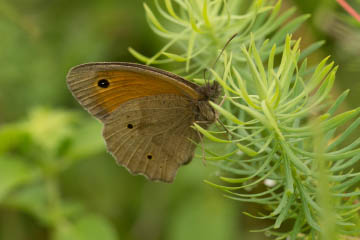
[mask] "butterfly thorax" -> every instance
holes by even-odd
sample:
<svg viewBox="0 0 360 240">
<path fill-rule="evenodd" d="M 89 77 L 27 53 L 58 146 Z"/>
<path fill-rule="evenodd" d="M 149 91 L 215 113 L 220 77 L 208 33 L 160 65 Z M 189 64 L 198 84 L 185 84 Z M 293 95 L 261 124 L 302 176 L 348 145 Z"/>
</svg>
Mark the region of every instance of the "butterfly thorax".
<svg viewBox="0 0 360 240">
<path fill-rule="evenodd" d="M 200 122 L 204 122 L 208 124 L 213 123 L 216 119 L 216 113 L 209 103 L 209 101 L 217 102 L 216 101 L 217 99 L 220 94 L 221 89 L 220 85 L 216 82 L 212 83 L 214 84 L 206 84 L 199 89 L 199 91 L 202 95 L 202 96 L 196 105 L 197 109 L 197 113 L 195 117 L 195 120 Z"/>
<path fill-rule="evenodd" d="M 196 121 L 200 123 L 205 123 L 205 125 L 213 123 L 216 119 L 216 114 L 214 110 L 211 106 L 208 101 L 198 101 L 196 105 L 196 109 L 195 120 Z"/>
</svg>

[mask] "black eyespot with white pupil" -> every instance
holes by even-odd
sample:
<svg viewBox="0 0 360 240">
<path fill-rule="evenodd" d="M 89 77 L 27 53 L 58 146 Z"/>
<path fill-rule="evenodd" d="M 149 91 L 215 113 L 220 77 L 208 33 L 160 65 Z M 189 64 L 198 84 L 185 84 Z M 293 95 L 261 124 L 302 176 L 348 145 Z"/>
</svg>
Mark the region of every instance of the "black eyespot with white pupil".
<svg viewBox="0 0 360 240">
<path fill-rule="evenodd" d="M 102 79 L 98 81 L 98 86 L 102 88 L 106 88 L 109 87 L 110 84 L 108 80 L 106 79 Z"/>
</svg>

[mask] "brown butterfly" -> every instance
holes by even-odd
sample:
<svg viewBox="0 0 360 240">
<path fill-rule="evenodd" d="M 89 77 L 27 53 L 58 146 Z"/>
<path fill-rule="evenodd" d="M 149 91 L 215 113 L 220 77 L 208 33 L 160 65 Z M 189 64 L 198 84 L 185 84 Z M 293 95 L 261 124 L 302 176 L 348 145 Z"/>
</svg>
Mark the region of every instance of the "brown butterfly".
<svg viewBox="0 0 360 240">
<path fill-rule="evenodd" d="M 209 100 L 215 101 L 220 92 L 220 87 L 216 82 L 200 86 L 190 82 L 172 73 L 152 67 L 139 64 L 120 62 L 105 62 L 103 63 L 87 63 L 72 68 L 67 75 L 67 84 L 73 95 L 86 110 L 101 121 L 104 125 L 103 134 L 108 150 L 115 158 L 118 163 L 127 168 L 132 174 L 143 174 L 151 180 L 158 180 L 166 182 L 173 182 L 178 168 L 182 165 L 189 163 L 192 159 L 196 145 L 191 140 L 198 143 L 201 135 L 191 127 L 196 121 L 201 126 L 205 128 L 216 120 L 216 112 L 209 104 Z"/>
</svg>

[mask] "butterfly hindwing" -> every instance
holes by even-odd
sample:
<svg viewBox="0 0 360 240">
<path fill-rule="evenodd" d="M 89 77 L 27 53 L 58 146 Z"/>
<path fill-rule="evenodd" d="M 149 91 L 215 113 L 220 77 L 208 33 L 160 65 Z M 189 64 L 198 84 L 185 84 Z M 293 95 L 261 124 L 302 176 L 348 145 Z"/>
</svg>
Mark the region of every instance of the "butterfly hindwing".
<svg viewBox="0 0 360 240">
<path fill-rule="evenodd" d="M 105 128 L 104 126 L 103 135 L 107 144 L 108 151 L 114 156 L 119 164 L 126 167 L 129 171 L 135 174 L 142 174 L 153 180 L 158 180 L 168 182 L 173 182 L 178 168 L 192 159 L 195 148 L 195 146 L 189 139 L 198 142 L 199 138 L 195 130 L 190 127 L 194 121 L 194 114 L 192 101 L 187 98 L 175 95 L 157 95 L 133 99 L 124 103 L 104 120 Z"/>
</svg>

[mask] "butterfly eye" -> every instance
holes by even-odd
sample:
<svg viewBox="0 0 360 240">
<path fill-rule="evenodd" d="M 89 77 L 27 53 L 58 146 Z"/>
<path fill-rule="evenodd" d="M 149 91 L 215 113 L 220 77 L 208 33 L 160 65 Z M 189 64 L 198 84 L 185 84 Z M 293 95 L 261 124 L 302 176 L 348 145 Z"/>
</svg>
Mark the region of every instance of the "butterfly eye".
<svg viewBox="0 0 360 240">
<path fill-rule="evenodd" d="M 150 161 L 152 159 L 152 155 L 147 155 L 147 157 Z"/>
<path fill-rule="evenodd" d="M 108 80 L 106 79 L 102 79 L 98 81 L 98 86 L 102 88 L 107 88 L 110 84 Z"/>
<path fill-rule="evenodd" d="M 133 127 L 133 125 L 132 124 L 128 124 L 127 127 L 127 128 L 132 129 Z"/>
</svg>

